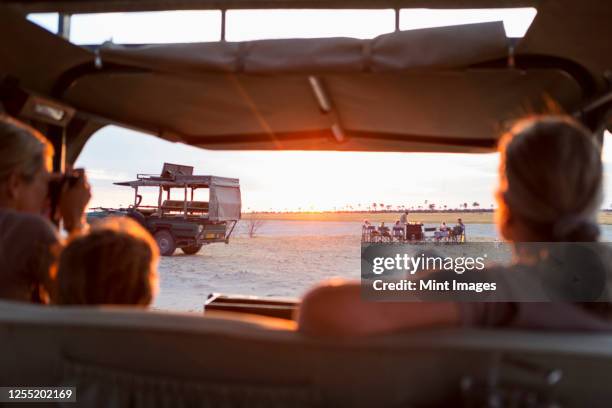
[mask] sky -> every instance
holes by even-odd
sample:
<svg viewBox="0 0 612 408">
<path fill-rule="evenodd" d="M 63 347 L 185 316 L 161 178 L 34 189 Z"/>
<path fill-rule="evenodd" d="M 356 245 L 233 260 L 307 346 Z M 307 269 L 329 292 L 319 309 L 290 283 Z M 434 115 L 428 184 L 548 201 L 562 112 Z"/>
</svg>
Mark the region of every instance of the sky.
<svg viewBox="0 0 612 408">
<path fill-rule="evenodd" d="M 419 207 L 433 202 L 439 207 L 457 208 L 460 204 L 478 202 L 482 208 L 490 208 L 493 203 L 498 158 L 497 154 L 445 154 L 399 153 L 213 151 L 165 141 L 142 133 L 114 126 L 109 126 L 97 131 L 86 145 L 76 164 L 87 169 L 93 192 L 90 207 L 114 207 L 130 205 L 133 200 L 133 190 L 127 187 L 113 186 L 113 182 L 134 179 L 137 173 L 159 174 L 163 162 L 193 165 L 196 173 L 240 178 L 244 211 L 301 210 L 367 209 L 373 202 L 396 206 Z M 394 10 L 238 10 L 226 12 L 226 40 L 241 41 L 271 38 L 298 38 L 344 36 L 364 39 L 394 31 Z M 219 41 L 221 31 L 221 13 L 217 11 L 172 11 L 168 12 L 87 14 L 72 16 L 70 41 L 76 44 L 99 44 L 111 40 L 116 43 L 155 43 Z M 522 37 L 537 12 L 531 8 L 496 10 L 440 10 L 418 9 L 402 10 L 400 14 L 400 29 L 405 30 L 430 27 L 502 20 L 508 37 Z M 52 14 L 28 16 L 31 20 L 52 31 L 57 31 L 57 16 Z M 607 175 L 612 171 L 612 148 L 608 142 L 603 149 Z M 144 192 L 143 204 L 155 204 L 156 191 Z M 610 207 L 612 197 L 607 193 L 604 207 Z M 606 182 L 606 191 L 612 191 L 610 183 Z"/>
</svg>

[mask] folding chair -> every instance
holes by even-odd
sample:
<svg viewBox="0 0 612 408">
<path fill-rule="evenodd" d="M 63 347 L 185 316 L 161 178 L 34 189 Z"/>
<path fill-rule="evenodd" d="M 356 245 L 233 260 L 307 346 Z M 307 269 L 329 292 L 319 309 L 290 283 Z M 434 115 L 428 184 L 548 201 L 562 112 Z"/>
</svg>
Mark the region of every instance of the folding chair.
<svg viewBox="0 0 612 408">
<path fill-rule="evenodd" d="M 385 227 L 379 227 L 380 241 L 381 242 L 383 242 L 386 238 L 388 242 L 392 242 L 393 238 L 391 235 L 389 227 L 383 226 Z"/>
<path fill-rule="evenodd" d="M 394 227 L 393 228 L 393 233 L 392 237 L 393 239 L 397 239 L 397 241 L 403 241 L 404 237 L 404 228 L 400 226 L 396 226 Z"/>
</svg>

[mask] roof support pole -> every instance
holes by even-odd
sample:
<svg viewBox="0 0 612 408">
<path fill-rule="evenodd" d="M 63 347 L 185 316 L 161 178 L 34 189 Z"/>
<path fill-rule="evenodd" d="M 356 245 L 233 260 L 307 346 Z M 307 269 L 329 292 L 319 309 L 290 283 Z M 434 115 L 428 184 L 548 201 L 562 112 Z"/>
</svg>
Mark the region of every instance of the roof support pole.
<svg viewBox="0 0 612 408">
<path fill-rule="evenodd" d="M 222 42 L 226 41 L 226 11 L 227 10 L 223 9 L 221 11 L 221 40 Z"/>
<path fill-rule="evenodd" d="M 399 32 L 400 30 L 400 10 L 399 8 L 395 8 L 394 10 L 395 18 L 395 32 Z"/>
<path fill-rule="evenodd" d="M 53 146 L 55 152 L 52 163 L 53 168 L 53 172 L 64 173 L 66 168 L 66 129 L 63 127 L 50 125 L 46 127 L 46 131 L 45 133 Z M 57 215 L 57 211 L 53 211 L 51 219 L 52 223 L 59 227 L 61 221 Z"/>
<path fill-rule="evenodd" d="M 187 194 L 187 186 L 185 183 L 184 188 L 184 206 L 183 204 L 184 210 L 184 217 L 187 218 L 187 199 L 188 201 Z"/>
<path fill-rule="evenodd" d="M 53 159 L 53 169 L 54 171 L 63 173 L 65 171 L 66 163 L 66 130 L 64 127 L 56 126 L 49 126 L 48 128 L 47 135 L 51 141 L 55 152 Z"/>
<path fill-rule="evenodd" d="M 70 39 L 71 16 L 71 14 L 61 13 L 59 14 L 58 15 L 58 35 L 66 40 Z"/>
<path fill-rule="evenodd" d="M 573 116 L 594 132 L 600 145 L 603 145 L 603 136 L 605 131 L 612 116 L 612 92 L 607 92 L 594 99 L 578 110 L 573 113 Z"/>
<path fill-rule="evenodd" d="M 162 203 L 163 187 L 161 186 L 159 186 L 158 203 L 158 212 L 160 215 L 161 217 L 162 209 Z"/>
</svg>

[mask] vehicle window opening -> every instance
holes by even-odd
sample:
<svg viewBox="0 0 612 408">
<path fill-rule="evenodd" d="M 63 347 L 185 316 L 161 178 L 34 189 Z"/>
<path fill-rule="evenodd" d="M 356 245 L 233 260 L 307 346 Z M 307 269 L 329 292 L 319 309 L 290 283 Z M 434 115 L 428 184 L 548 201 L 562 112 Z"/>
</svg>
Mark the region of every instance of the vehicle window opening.
<svg viewBox="0 0 612 408">
<path fill-rule="evenodd" d="M 222 41 L 247 41 L 265 39 L 343 37 L 370 39 L 380 35 L 397 31 L 497 21 L 503 21 L 507 37 L 514 38 L 524 37 L 537 12 L 533 7 L 515 8 L 467 9 L 287 9 L 192 10 L 112 13 L 94 13 L 69 15 L 56 13 L 33 13 L 28 15 L 29 20 L 52 32 L 80 45 L 99 45 L 109 41 L 119 44 L 180 43 Z M 138 25 L 141 30 L 132 30 L 133 25 Z"/>
</svg>

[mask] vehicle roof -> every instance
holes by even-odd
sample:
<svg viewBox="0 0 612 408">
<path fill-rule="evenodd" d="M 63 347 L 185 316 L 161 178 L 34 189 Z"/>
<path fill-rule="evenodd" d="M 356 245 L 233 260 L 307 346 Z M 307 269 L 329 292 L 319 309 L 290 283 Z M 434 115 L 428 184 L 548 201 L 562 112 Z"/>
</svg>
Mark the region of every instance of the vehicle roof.
<svg viewBox="0 0 612 408">
<path fill-rule="evenodd" d="M 564 111 L 586 117 L 599 99 L 607 97 L 612 58 L 607 41 L 612 37 L 612 8 L 600 1 L 445 1 L 320 1 L 226 0 L 223 8 L 376 7 L 467 7 L 536 6 L 539 12 L 524 38 L 515 43 L 506 39 L 501 22 L 396 32 L 368 40 L 341 38 L 270 40 L 237 43 L 225 42 L 88 48 L 76 46 L 25 20 L 21 13 L 35 11 L 105 11 L 220 7 L 219 1 L 9 1 L 17 9 L 0 13 L 0 73 L 18 79 L 18 86 L 73 106 L 77 111 L 68 128 L 67 149 L 69 162 L 74 160 L 91 134 L 105 124 L 118 124 L 150 133 L 165 139 L 213 149 L 258 149 L 476 152 L 493 150 L 499 133 L 510 121 L 524 114 L 546 111 L 552 100 Z M 599 112 L 590 127 L 601 126 L 606 118 Z"/>
<path fill-rule="evenodd" d="M 167 188 L 182 188 L 186 187 L 191 188 L 209 188 L 212 186 L 217 186 L 239 188 L 239 179 L 207 175 L 177 175 L 172 178 L 165 178 L 157 176 L 139 176 L 137 180 L 131 181 L 112 183 L 116 185 L 134 187 L 139 187 L 143 186 L 148 187 L 161 186 Z"/>
</svg>

